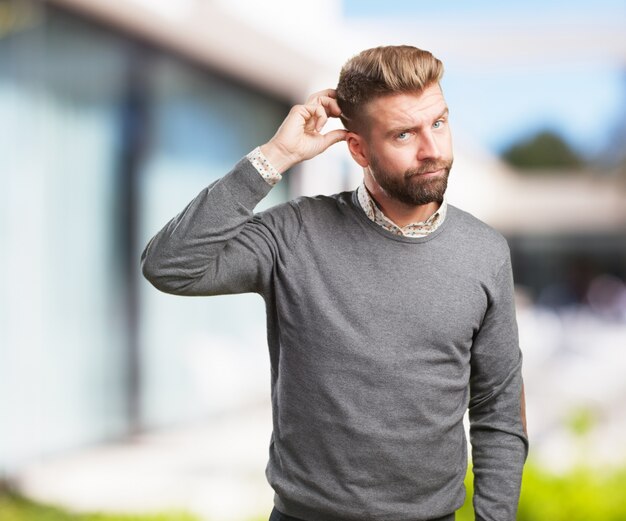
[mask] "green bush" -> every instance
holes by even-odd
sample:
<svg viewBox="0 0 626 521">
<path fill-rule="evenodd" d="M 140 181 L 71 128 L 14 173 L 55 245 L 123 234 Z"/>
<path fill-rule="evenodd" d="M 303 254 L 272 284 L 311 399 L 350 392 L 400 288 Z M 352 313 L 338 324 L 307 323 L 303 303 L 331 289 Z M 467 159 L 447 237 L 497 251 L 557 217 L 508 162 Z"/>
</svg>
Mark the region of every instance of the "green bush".
<svg viewBox="0 0 626 521">
<path fill-rule="evenodd" d="M 580 467 L 561 475 L 550 473 L 532 462 L 525 465 L 517 521 L 626 521 L 626 469 L 596 469 Z M 467 495 L 465 505 L 457 512 L 456 521 L 474 521 L 474 515 L 471 503 L 472 493 L 472 474 L 470 469 L 466 477 Z"/>
<path fill-rule="evenodd" d="M 552 521 L 626 521 L 626 469 L 593 469 L 580 467 L 562 476 L 548 473 L 533 465 L 528 465 L 524 474 L 518 519 L 522 521 L 535 521 L 548 519 Z"/>
<path fill-rule="evenodd" d="M 184 512 L 166 512 L 155 514 L 138 515 L 106 513 L 72 513 L 54 506 L 38 503 L 11 492 L 4 493 L 0 492 L 0 521 L 7 521 L 199 521 L 198 518 Z"/>
<path fill-rule="evenodd" d="M 525 468 L 517 521 L 626 521 L 626 469 L 593 469 L 581 467 L 562 475 L 552 474 L 529 460 Z M 59 508 L 34 502 L 13 493 L 2 494 L 0 490 L 0 521 L 200 521 L 195 517 L 185 512 L 169 512 L 147 515 L 140 515 L 91 513 L 85 514 L 71 513 Z M 457 512 L 456 521 L 474 521 L 474 515 L 471 503 L 472 493 L 472 473 L 470 468 L 466 477 L 467 495 L 465 505 Z M 258 521 L 267 521 L 267 514 L 258 517 Z"/>
</svg>

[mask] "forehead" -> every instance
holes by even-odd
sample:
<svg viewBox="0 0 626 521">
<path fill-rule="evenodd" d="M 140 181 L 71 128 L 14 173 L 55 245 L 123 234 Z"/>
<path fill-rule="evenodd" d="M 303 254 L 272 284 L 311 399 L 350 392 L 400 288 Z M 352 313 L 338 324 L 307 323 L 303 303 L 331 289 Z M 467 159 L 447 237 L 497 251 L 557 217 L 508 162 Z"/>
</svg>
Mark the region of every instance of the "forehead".
<svg viewBox="0 0 626 521">
<path fill-rule="evenodd" d="M 367 119 L 373 127 L 385 128 L 406 126 L 408 127 L 417 126 L 433 118 L 439 117 L 448 107 L 440 87 L 435 84 L 418 93 L 398 93 L 377 97 L 368 103 L 366 109 Z"/>
</svg>

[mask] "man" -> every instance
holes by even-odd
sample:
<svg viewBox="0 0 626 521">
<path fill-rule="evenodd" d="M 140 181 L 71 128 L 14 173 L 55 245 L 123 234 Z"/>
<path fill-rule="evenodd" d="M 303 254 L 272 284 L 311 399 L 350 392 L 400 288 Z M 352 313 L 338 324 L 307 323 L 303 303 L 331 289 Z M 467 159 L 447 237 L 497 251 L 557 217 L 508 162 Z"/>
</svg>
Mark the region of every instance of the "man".
<svg viewBox="0 0 626 521">
<path fill-rule="evenodd" d="M 226 176 L 206 188 L 149 241 L 142 256 L 143 274 L 160 290 L 182 296 L 257 292 L 265 298 L 272 376 L 273 431 L 266 475 L 276 494 L 271 520 L 340 521 L 396 521 L 451 520 L 466 496 L 463 482 L 467 466 L 467 447 L 462 419 L 469 406 L 476 519 L 488 521 L 515 520 L 522 472 L 528 447 L 523 417 L 522 358 L 518 343 L 510 255 L 507 243 L 499 233 L 443 198 L 453 158 L 447 106 L 439 84 L 443 72 L 442 63 L 428 52 L 407 46 L 368 49 L 346 62 L 336 89 L 316 93 L 303 105 L 294 106 L 273 138 L 243 159 Z M 255 215 L 253 209 L 289 167 L 319 154 L 338 141 L 345 141 L 354 160 L 364 169 L 363 183 L 356 191 L 291 201 Z M 329 117 L 341 117 L 346 129 L 320 133 Z"/>
</svg>

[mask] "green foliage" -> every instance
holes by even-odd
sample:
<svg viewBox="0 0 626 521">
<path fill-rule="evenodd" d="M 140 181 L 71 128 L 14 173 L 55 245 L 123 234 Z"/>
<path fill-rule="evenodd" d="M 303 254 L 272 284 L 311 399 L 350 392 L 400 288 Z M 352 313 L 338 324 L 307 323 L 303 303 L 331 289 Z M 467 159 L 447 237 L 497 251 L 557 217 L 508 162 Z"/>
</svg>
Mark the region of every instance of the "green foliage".
<svg viewBox="0 0 626 521">
<path fill-rule="evenodd" d="M 518 519 L 522 521 L 531 521 L 547 519 L 554 521 L 623 521 L 626 517 L 626 469 L 614 470 L 601 470 L 580 467 L 562 476 L 548 473 L 530 464 L 524 474 Z"/>
<path fill-rule="evenodd" d="M 473 478 L 472 471 L 470 466 L 467 473 L 465 478 L 466 496 L 465 502 L 463 506 L 457 511 L 455 521 L 474 521 L 474 512 L 472 504 L 473 490 Z"/>
<path fill-rule="evenodd" d="M 502 158 L 511 165 L 518 168 L 528 170 L 536 169 L 567 170 L 577 169 L 583 166 L 584 162 L 572 148 L 566 143 L 562 137 L 550 131 L 542 131 L 531 138 L 512 145 L 502 153 Z"/>
<path fill-rule="evenodd" d="M 155 514 L 138 515 L 106 513 L 72 513 L 54 506 L 38 503 L 9 492 L 0 495 L 0 521 L 7 521 L 199 521 L 198 518 L 184 512 L 166 512 Z"/>
<path fill-rule="evenodd" d="M 571 432 L 579 438 L 586 438 L 590 432 L 594 429 L 598 422 L 597 412 L 593 408 L 585 406 L 581 406 L 572 410 L 566 419 L 565 424 Z"/>
<path fill-rule="evenodd" d="M 517 521 L 626 521 L 626 469 L 595 469 L 580 467 L 561 475 L 553 474 L 530 462 L 525 465 Z M 472 473 L 469 469 L 466 479 L 467 495 L 465 505 L 457 512 L 456 521 L 474 521 L 474 515 L 471 503 L 473 493 L 472 484 Z"/>
<path fill-rule="evenodd" d="M 531 461 L 525 466 L 517 521 L 626 521 L 626 469 L 593 469 L 580 467 L 562 475 L 551 474 Z M 11 493 L 0 494 L 0 521 L 199 521 L 188 513 L 170 512 L 148 515 L 84 514 L 71 513 L 56 507 L 40 504 Z M 467 493 L 465 504 L 456 514 L 456 521 L 474 521 L 472 502 L 473 489 L 472 484 L 472 473 L 470 468 L 465 481 Z M 254 521 L 266 521 L 268 514 L 264 514 Z"/>
</svg>

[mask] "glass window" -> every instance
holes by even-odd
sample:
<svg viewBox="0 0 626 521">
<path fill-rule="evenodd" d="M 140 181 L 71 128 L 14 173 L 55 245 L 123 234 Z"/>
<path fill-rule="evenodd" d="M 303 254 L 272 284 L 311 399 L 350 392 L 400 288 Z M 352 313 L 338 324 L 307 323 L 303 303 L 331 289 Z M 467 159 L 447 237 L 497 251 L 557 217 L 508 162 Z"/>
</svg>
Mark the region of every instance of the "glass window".
<svg viewBox="0 0 626 521">
<path fill-rule="evenodd" d="M 138 425 L 148 427 L 194 418 L 249 397 L 255 388 L 245 377 L 252 373 L 269 398 L 269 371 L 259 377 L 258 363 L 267 361 L 262 300 L 250 295 L 212 299 L 186 299 L 159 293 L 141 276 L 139 258 L 147 240 L 207 184 L 230 169 L 237 159 L 270 137 L 286 113 L 287 107 L 263 94 L 161 52 L 81 18 L 37 1 L 15 0 L 6 5 L 20 14 L 0 20 L 0 184 L 0 363 L 1 473 L 43 454 L 122 436 Z M 286 183 L 281 183 L 266 200 L 266 206 L 286 198 Z M 236 326 L 238 313 L 247 315 L 252 325 L 244 330 Z"/>
<path fill-rule="evenodd" d="M 262 299 L 255 295 L 224 296 L 198 299 L 161 294 L 144 281 L 141 286 L 142 412 L 146 425 L 158 425 L 194 417 L 265 397 L 269 400 L 269 362 L 265 334 L 265 313 Z M 271 137 L 287 113 L 287 107 L 247 88 L 197 70 L 167 57 L 155 61 L 150 78 L 151 92 L 151 136 L 141 180 L 142 208 L 141 215 L 141 250 L 153 235 L 207 185 L 227 173 L 242 156 Z M 286 182 L 280 182 L 258 208 L 266 207 L 287 198 Z M 246 328 L 240 326 L 242 316 L 246 318 Z"/>
</svg>

